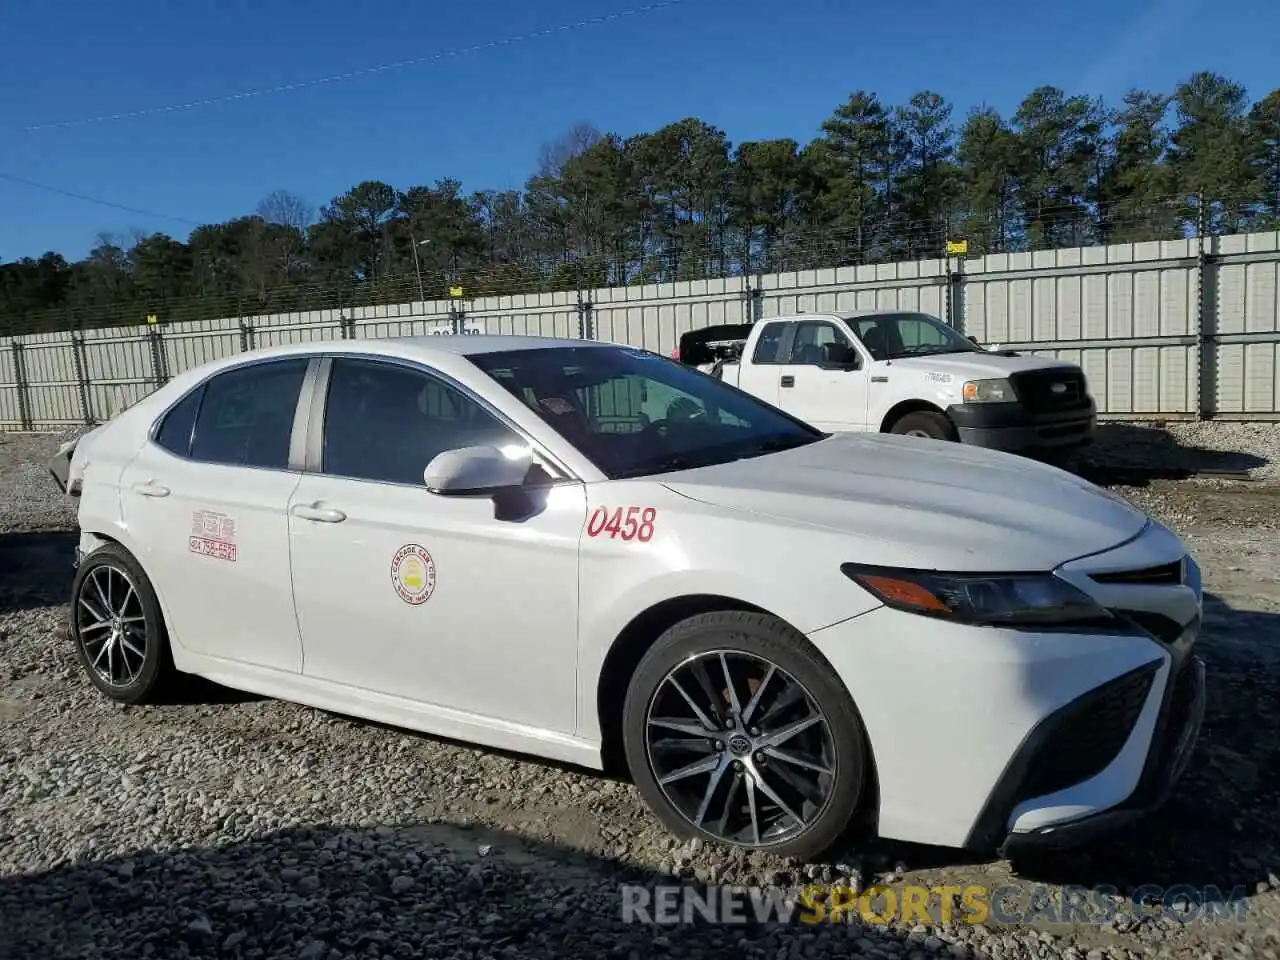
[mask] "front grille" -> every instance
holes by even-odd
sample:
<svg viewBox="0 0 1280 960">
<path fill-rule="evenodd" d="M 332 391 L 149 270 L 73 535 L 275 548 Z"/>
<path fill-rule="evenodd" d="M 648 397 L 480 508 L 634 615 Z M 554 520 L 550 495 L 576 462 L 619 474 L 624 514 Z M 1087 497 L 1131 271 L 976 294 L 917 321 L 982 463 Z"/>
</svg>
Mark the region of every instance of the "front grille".
<svg viewBox="0 0 1280 960">
<path fill-rule="evenodd" d="M 1159 665 L 1156 661 L 1107 683 L 1071 704 L 1053 718 L 1053 729 L 1046 737 L 1029 765 L 1019 793 L 1021 799 L 1047 795 L 1084 781 L 1098 774 L 1116 758 L 1126 742 L 1150 692 Z"/>
<path fill-rule="evenodd" d="M 1085 380 L 1082 371 L 1064 369 L 1048 369 L 1011 374 L 1009 379 L 1024 408 L 1033 412 L 1046 412 L 1065 411 L 1088 405 Z"/>
<path fill-rule="evenodd" d="M 1103 584 L 1176 585 L 1182 583 L 1182 562 L 1179 560 L 1166 564 L 1139 569 L 1091 574 L 1090 579 Z"/>
</svg>

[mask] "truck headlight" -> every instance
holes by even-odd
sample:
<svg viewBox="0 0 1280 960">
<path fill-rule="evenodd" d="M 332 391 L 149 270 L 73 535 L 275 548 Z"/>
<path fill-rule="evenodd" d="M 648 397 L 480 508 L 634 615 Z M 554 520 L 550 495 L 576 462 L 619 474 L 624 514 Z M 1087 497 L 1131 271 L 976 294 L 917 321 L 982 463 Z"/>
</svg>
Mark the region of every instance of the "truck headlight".
<svg viewBox="0 0 1280 960">
<path fill-rule="evenodd" d="M 1006 378 L 968 381 L 963 384 L 962 391 L 962 398 L 965 403 L 1003 402 L 1011 402 L 1017 399 L 1016 395 L 1010 383 Z"/>
<path fill-rule="evenodd" d="M 1116 626 L 1116 618 L 1083 592 L 1052 574 L 952 574 L 843 563 L 840 568 L 844 574 L 893 609 L 969 625 L 1043 626 Z"/>
</svg>

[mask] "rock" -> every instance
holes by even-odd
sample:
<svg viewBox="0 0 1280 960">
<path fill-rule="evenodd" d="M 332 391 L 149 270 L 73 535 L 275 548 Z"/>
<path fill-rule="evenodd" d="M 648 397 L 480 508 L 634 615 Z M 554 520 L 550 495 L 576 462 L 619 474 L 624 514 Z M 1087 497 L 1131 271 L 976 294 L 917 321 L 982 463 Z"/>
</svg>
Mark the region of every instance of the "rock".
<svg viewBox="0 0 1280 960">
<path fill-rule="evenodd" d="M 204 916 L 198 916 L 187 924 L 187 930 L 193 933 L 204 936 L 211 936 L 213 932 L 212 926 L 210 920 Z"/>
<path fill-rule="evenodd" d="M 401 895 L 412 889 L 415 885 L 414 879 L 405 875 L 397 875 L 391 882 L 391 892 L 396 895 Z"/>
</svg>

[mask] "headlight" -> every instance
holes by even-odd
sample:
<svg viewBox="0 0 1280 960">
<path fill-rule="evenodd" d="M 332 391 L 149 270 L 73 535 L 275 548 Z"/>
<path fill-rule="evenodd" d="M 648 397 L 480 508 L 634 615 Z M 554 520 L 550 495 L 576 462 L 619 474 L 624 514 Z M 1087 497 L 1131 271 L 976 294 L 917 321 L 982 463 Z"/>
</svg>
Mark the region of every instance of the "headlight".
<svg viewBox="0 0 1280 960">
<path fill-rule="evenodd" d="M 845 563 L 840 567 L 843 573 L 893 609 L 971 625 L 1115 625 L 1115 618 L 1088 596 L 1070 584 L 1050 574 L 948 574 Z"/>
<path fill-rule="evenodd" d="M 965 403 L 999 402 L 1011 402 L 1017 399 L 1012 387 L 1008 380 L 1002 378 L 971 381 L 964 382 L 962 390 L 962 398 Z"/>
</svg>

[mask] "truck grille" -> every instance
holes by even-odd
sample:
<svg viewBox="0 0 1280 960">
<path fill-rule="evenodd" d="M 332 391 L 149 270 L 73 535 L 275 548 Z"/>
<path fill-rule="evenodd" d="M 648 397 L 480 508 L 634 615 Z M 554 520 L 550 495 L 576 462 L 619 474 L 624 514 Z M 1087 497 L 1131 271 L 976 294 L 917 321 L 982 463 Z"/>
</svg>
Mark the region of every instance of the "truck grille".
<svg viewBox="0 0 1280 960">
<path fill-rule="evenodd" d="M 1083 372 L 1066 369 L 1051 369 L 1011 374 L 1009 379 L 1024 407 L 1031 412 L 1048 412 L 1069 410 L 1086 405 L 1087 400 L 1085 380 Z"/>
</svg>

